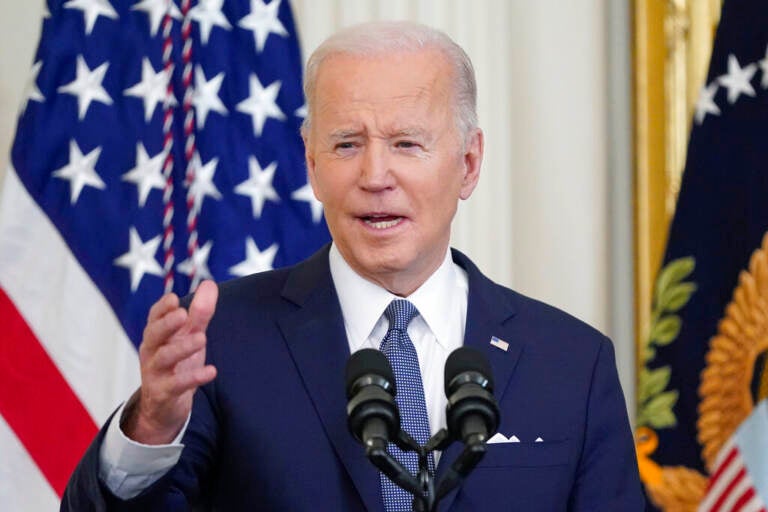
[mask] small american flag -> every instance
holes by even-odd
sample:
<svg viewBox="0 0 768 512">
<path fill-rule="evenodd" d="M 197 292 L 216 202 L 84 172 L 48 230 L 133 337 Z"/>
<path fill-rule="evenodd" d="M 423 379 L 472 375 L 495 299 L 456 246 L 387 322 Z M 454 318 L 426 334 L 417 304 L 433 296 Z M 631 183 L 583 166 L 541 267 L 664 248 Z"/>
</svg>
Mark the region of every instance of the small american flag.
<svg viewBox="0 0 768 512">
<path fill-rule="evenodd" d="M 765 512 L 767 508 L 761 496 L 768 496 L 768 467 L 765 456 L 768 451 L 768 408 L 764 399 L 753 411 L 719 452 L 714 469 L 709 481 L 706 497 L 699 505 L 699 512 Z"/>
<path fill-rule="evenodd" d="M 504 351 L 508 351 L 509 346 L 508 342 L 502 340 L 495 336 L 494 335 L 491 339 L 490 343 L 491 345 Z"/>
<path fill-rule="evenodd" d="M 321 209 L 307 183 L 299 128 L 305 113 L 298 42 L 288 0 L 70 0 L 49 2 L 27 92 L 22 104 L 10 164 L 0 196 L 0 381 L 0 510 L 52 510 L 78 460 L 105 417 L 138 385 L 137 349 L 149 307 L 168 288 L 184 296 L 203 278 L 223 280 L 297 262 L 329 240 Z"/>
</svg>

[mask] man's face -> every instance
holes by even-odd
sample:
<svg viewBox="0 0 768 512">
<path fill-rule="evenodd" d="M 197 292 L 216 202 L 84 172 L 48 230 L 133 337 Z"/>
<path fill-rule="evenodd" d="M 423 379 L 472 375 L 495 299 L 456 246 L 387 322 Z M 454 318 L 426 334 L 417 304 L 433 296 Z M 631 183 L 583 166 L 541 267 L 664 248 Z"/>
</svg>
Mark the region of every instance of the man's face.
<svg viewBox="0 0 768 512">
<path fill-rule="evenodd" d="M 335 243 L 343 257 L 357 273 L 399 295 L 408 295 L 421 285 L 442 262 L 449 243 L 451 222 L 459 199 L 468 199 L 477 182 L 482 156 L 482 131 L 475 130 L 464 140 L 456 130 L 451 71 L 441 53 L 431 50 L 417 52 L 395 53 L 375 58 L 345 55 L 332 55 L 321 66 L 317 79 L 312 123 L 306 137 L 306 155 L 310 180 L 316 197 L 323 203 L 326 220 Z"/>
</svg>

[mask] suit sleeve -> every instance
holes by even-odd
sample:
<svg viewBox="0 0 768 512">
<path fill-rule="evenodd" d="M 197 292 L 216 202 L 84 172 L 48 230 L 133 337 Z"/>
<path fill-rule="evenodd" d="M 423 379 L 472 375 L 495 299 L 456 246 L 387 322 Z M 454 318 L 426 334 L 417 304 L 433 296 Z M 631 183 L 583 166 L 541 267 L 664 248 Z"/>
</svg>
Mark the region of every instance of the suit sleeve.
<svg viewBox="0 0 768 512">
<path fill-rule="evenodd" d="M 593 372 L 587 407 L 585 436 L 573 490 L 570 498 L 569 509 L 574 512 L 605 510 L 644 511 L 644 500 L 641 488 L 633 439 L 626 411 L 626 406 L 617 373 L 612 342 L 605 337 L 601 343 Z"/>
<path fill-rule="evenodd" d="M 210 388 L 199 388 L 195 395 L 191 417 L 182 441 L 184 447 L 180 460 L 166 474 L 136 497 L 126 500 L 116 497 L 99 477 L 100 461 L 100 450 L 111 418 L 100 431 L 81 460 L 70 479 L 62 499 L 60 511 L 65 512 L 100 512 L 104 511 L 127 512 L 180 511 L 192 510 L 205 499 L 210 474 L 214 466 L 218 429 L 210 398 L 212 392 Z"/>
<path fill-rule="evenodd" d="M 110 509 L 109 505 L 112 497 L 108 490 L 101 483 L 98 476 L 99 471 L 99 451 L 108 425 L 112 418 L 110 418 L 91 444 L 71 476 L 62 498 L 59 511 L 66 512 L 104 512 Z"/>
</svg>

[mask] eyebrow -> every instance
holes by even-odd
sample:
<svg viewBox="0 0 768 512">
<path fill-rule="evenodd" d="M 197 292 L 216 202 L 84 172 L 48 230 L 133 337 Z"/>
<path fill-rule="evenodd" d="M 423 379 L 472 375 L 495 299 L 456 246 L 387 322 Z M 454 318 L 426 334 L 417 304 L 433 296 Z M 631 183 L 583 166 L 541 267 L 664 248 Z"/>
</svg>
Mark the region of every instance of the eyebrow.
<svg viewBox="0 0 768 512">
<path fill-rule="evenodd" d="M 333 131 L 328 135 L 328 139 L 332 141 L 342 140 L 364 136 L 367 133 L 365 129 L 352 128 L 348 129 L 341 129 Z M 398 129 L 387 134 L 386 138 L 411 137 L 426 137 L 427 131 L 422 128 L 415 126 L 411 126 Z"/>
<path fill-rule="evenodd" d="M 423 128 L 417 127 L 406 127 L 396 131 L 391 134 L 391 137 L 421 137 L 425 136 L 426 132 Z"/>
<path fill-rule="evenodd" d="M 357 137 L 361 136 L 364 132 L 364 130 L 356 129 L 342 129 L 331 132 L 327 137 L 332 140 L 336 140 Z"/>
</svg>

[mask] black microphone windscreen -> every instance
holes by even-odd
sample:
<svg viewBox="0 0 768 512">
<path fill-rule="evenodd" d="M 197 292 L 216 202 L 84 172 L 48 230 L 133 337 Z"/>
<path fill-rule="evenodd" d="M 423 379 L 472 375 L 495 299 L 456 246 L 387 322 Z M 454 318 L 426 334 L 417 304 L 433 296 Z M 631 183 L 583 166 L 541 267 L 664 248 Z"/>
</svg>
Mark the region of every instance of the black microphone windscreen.
<svg viewBox="0 0 768 512">
<path fill-rule="evenodd" d="M 395 378 L 389 362 L 386 357 L 381 351 L 369 348 L 357 351 L 351 355 L 346 364 L 346 389 L 347 397 L 351 399 L 353 385 L 359 378 L 367 374 L 374 374 L 382 377 L 390 383 L 395 384 Z"/>
<path fill-rule="evenodd" d="M 451 383 L 459 374 L 470 371 L 479 373 L 485 377 L 489 382 L 489 388 L 493 390 L 493 379 L 490 365 L 486 357 L 482 352 L 470 347 L 462 346 L 451 353 L 447 359 L 444 372 L 444 386 L 446 395 L 450 395 L 449 387 Z"/>
</svg>

